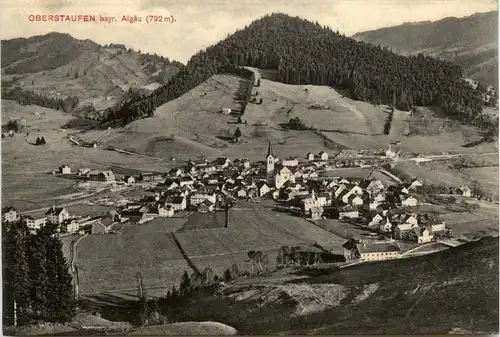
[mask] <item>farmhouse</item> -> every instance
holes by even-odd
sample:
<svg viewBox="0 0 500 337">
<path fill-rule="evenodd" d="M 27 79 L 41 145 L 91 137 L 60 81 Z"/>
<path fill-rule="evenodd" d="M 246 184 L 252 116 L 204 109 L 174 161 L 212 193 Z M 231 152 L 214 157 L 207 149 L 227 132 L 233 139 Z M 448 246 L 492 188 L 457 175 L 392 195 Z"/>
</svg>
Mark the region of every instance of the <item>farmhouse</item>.
<svg viewBox="0 0 500 337">
<path fill-rule="evenodd" d="M 54 224 L 61 224 L 66 220 L 70 218 L 69 212 L 64 208 L 57 208 L 53 205 L 45 214 L 47 218 L 47 222 Z"/>
<path fill-rule="evenodd" d="M 161 217 L 173 217 L 174 215 L 174 209 L 171 207 L 163 207 L 160 205 L 159 204 L 157 208 L 158 216 Z"/>
<path fill-rule="evenodd" d="M 226 114 L 227 115 L 231 113 L 231 109 L 229 108 L 223 108 L 221 111 L 222 114 Z"/>
<path fill-rule="evenodd" d="M 284 166 L 291 167 L 295 167 L 299 165 L 298 159 L 295 157 L 290 157 L 286 159 L 283 159 L 282 161 L 282 165 Z"/>
<path fill-rule="evenodd" d="M 274 184 L 277 189 L 280 189 L 285 183 L 289 181 L 293 182 L 296 180 L 295 179 L 291 172 L 286 166 L 281 165 L 277 164 L 279 165 L 276 165 L 276 169 L 274 175 Z"/>
<path fill-rule="evenodd" d="M 433 236 L 427 228 L 418 227 L 414 227 L 408 234 L 408 238 L 412 241 L 419 243 L 425 243 L 429 242 L 433 240 Z"/>
<path fill-rule="evenodd" d="M 167 197 L 167 199 L 165 201 L 165 207 L 169 207 L 169 206 L 175 210 L 173 211 L 181 211 L 186 209 L 186 198 L 183 196 L 178 196 L 176 197 Z"/>
<path fill-rule="evenodd" d="M 158 173 L 153 173 L 149 172 L 151 173 L 141 173 L 139 176 L 138 180 L 145 182 L 148 181 L 152 181 L 161 180 L 162 178 L 162 174 Z"/>
<path fill-rule="evenodd" d="M 114 183 L 115 181 L 115 177 L 113 173 L 114 172 L 107 170 L 109 171 L 99 171 L 101 172 L 92 171 L 87 174 L 91 181 L 97 181 L 107 183 Z"/>
<path fill-rule="evenodd" d="M 231 163 L 231 159 L 221 157 L 214 160 L 213 164 L 219 169 L 223 169 L 228 167 Z"/>
<path fill-rule="evenodd" d="M 14 222 L 16 222 L 20 220 L 20 215 L 15 208 L 11 207 L 7 207 L 2 209 L 2 221 L 9 223 Z"/>
<path fill-rule="evenodd" d="M 61 223 L 63 224 L 60 224 L 60 228 L 62 232 L 70 234 L 73 233 L 77 232 L 79 229 L 79 225 L 75 219 L 66 219 L 66 220 Z"/>
<path fill-rule="evenodd" d="M 423 184 L 420 180 L 415 178 L 416 179 L 412 179 L 412 180 L 408 186 L 408 190 L 414 190 L 418 188 L 423 186 Z"/>
<path fill-rule="evenodd" d="M 125 176 L 123 179 L 123 180 L 126 184 L 130 185 L 135 183 L 135 177 L 133 176 Z"/>
<path fill-rule="evenodd" d="M 80 168 L 79 170 L 78 168 L 77 175 L 80 176 L 86 176 L 91 170 L 88 168 Z"/>
<path fill-rule="evenodd" d="M 404 208 L 405 207 L 413 207 L 417 206 L 417 202 L 418 202 L 416 198 L 412 196 L 410 196 L 400 202 Z"/>
<path fill-rule="evenodd" d="M 345 209 L 347 210 L 343 210 L 339 211 L 339 219 L 350 218 L 357 218 L 359 217 L 359 213 L 357 210 L 353 210 Z"/>
<path fill-rule="evenodd" d="M 306 155 L 306 159 L 309 161 L 314 161 L 315 157 L 313 153 L 307 153 Z"/>
<path fill-rule="evenodd" d="M 215 207 L 215 204 L 208 200 L 204 200 L 203 202 L 198 205 L 198 212 L 205 213 L 214 211 Z"/>
<path fill-rule="evenodd" d="M 430 232 L 433 234 L 442 232 L 446 231 L 446 226 L 444 222 L 437 224 L 432 224 L 430 227 Z"/>
<path fill-rule="evenodd" d="M 199 204 L 207 200 L 214 204 L 215 204 L 216 200 L 216 194 L 217 193 L 214 192 L 210 193 L 195 193 L 190 196 L 190 206 L 195 207 Z"/>
<path fill-rule="evenodd" d="M 47 218 L 45 217 L 41 217 L 35 218 L 31 216 L 25 216 L 23 219 L 25 223 L 28 228 L 34 230 L 38 230 L 46 224 Z"/>
<path fill-rule="evenodd" d="M 59 173 L 64 174 L 71 174 L 71 170 L 70 166 L 66 165 L 64 165 L 59 168 Z"/>
<path fill-rule="evenodd" d="M 270 192 L 270 189 L 268 185 L 264 182 L 259 182 L 255 185 L 257 185 L 258 195 L 260 197 L 262 197 Z"/>
<path fill-rule="evenodd" d="M 415 227 L 419 227 L 415 225 L 410 223 L 406 223 L 404 224 L 399 224 L 395 227 L 394 234 L 394 238 L 400 240 L 407 240 L 409 237 L 409 232 Z"/>
<path fill-rule="evenodd" d="M 322 151 L 318 154 L 319 159 L 324 161 L 328 160 L 328 154 L 326 152 Z"/>
<path fill-rule="evenodd" d="M 462 196 L 465 197 L 470 197 L 472 196 L 472 192 L 470 188 L 466 186 L 462 186 L 461 188 L 460 186 L 460 191 L 462 192 Z"/>
<path fill-rule="evenodd" d="M 309 210 L 309 212 L 310 218 L 313 220 L 317 220 L 321 219 L 322 216 L 324 211 L 323 207 L 314 207 Z"/>
<path fill-rule="evenodd" d="M 361 261 L 376 261 L 392 259 L 398 258 L 401 254 L 401 249 L 396 241 L 392 242 L 387 242 L 384 241 L 380 242 L 361 242 L 356 245 L 356 250 L 358 251 Z"/>
</svg>

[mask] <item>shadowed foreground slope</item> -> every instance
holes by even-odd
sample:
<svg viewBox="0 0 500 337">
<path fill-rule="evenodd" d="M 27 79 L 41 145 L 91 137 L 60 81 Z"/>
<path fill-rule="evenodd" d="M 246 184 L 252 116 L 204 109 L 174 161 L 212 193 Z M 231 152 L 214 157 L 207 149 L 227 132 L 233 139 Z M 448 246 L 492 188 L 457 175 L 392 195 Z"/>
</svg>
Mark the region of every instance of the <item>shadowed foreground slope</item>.
<svg viewBox="0 0 500 337">
<path fill-rule="evenodd" d="M 337 270 L 329 269 L 297 269 L 283 270 L 260 277 L 241 279 L 228 283 L 220 296 L 198 293 L 177 306 L 166 308 L 169 315 L 178 320 L 194 321 L 213 320 L 231 325 L 244 334 L 290 333 L 327 334 L 374 334 L 415 333 L 444 334 L 454 331 L 473 333 L 498 333 L 498 239 L 492 237 L 430 255 L 415 258 L 365 264 Z"/>
</svg>

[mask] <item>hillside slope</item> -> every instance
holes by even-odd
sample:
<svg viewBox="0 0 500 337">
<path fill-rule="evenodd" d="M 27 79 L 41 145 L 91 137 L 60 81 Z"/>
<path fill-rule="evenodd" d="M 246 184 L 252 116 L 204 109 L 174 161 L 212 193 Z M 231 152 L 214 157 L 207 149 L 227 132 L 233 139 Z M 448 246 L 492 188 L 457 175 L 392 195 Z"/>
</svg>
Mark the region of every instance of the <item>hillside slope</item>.
<svg viewBox="0 0 500 337">
<path fill-rule="evenodd" d="M 499 239 L 490 237 L 441 252 L 414 258 L 364 264 L 341 269 L 284 269 L 264 276 L 240 279 L 226 284 L 219 297 L 200 292 L 182 301 L 175 307 L 169 303 L 165 308 L 167 313 L 180 320 L 203 320 L 209 318 L 233 326 L 241 333 L 246 334 L 444 334 L 452 332 L 489 334 L 498 332 L 498 253 Z"/>
<path fill-rule="evenodd" d="M 102 46 L 90 40 L 77 40 L 68 34 L 56 33 L 50 33 L 45 35 L 7 40 L 2 40 L 1 46 L 2 85 L 6 91 L 14 87 L 20 88 L 24 91 L 32 91 L 43 96 L 61 98 L 75 95 L 83 105 L 91 102 L 97 110 L 103 109 L 119 101 L 131 87 L 136 90 L 150 91 L 166 82 L 180 70 L 184 65 L 160 56 L 144 54 L 121 45 L 112 45 Z"/>
<path fill-rule="evenodd" d="M 281 13 L 273 13 L 255 21 L 248 26 L 216 44 L 199 52 L 191 58 L 186 67 L 166 85 L 159 88 L 149 96 L 122 107 L 115 115 L 122 117 L 126 121 L 126 116 L 138 116 L 151 115 L 154 109 L 185 94 L 214 75 L 232 67 L 250 66 L 259 68 L 276 70 L 276 80 L 285 84 L 304 85 L 320 85 L 331 86 L 350 98 L 376 104 L 394 104 L 399 108 L 407 111 L 414 105 L 429 106 L 437 104 L 443 107 L 450 115 L 454 115 L 469 123 L 483 119 L 482 113 L 483 101 L 478 91 L 473 89 L 462 80 L 462 70 L 452 63 L 426 56 L 404 57 L 370 44 L 356 41 L 333 31 L 328 27 L 296 17 L 291 17 Z"/>
<path fill-rule="evenodd" d="M 498 86 L 498 58 L 497 54 L 498 42 L 498 12 L 479 13 L 463 18 L 448 17 L 434 22 L 426 22 L 408 23 L 392 27 L 358 33 L 352 37 L 357 40 L 389 47 L 395 52 L 404 55 L 409 55 L 421 53 L 434 56 L 451 61 L 462 67 L 466 77 L 472 78 L 493 86 Z"/>
</svg>

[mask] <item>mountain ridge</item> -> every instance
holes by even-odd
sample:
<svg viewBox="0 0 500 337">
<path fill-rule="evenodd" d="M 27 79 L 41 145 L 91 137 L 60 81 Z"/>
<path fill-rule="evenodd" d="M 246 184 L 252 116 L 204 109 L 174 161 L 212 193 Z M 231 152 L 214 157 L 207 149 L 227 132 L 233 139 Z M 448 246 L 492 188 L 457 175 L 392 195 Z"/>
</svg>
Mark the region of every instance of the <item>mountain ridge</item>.
<svg viewBox="0 0 500 337">
<path fill-rule="evenodd" d="M 166 82 L 185 66 L 181 63 L 158 55 L 144 54 L 120 44 L 101 45 L 89 39 L 79 40 L 67 33 L 52 32 L 25 38 L 17 38 L 1 41 L 1 57 L 3 97 L 27 102 L 40 101 L 32 97 L 38 95 L 50 99 L 74 97 L 80 102 L 80 107 L 91 105 L 97 110 L 101 110 L 125 100 L 132 95 L 144 94 Z M 93 119 L 99 116 L 93 115 L 88 117 Z"/>
<path fill-rule="evenodd" d="M 459 18 L 455 17 L 447 17 L 433 22 L 427 21 L 412 23 L 405 23 L 400 25 L 357 33 L 351 37 L 357 40 L 392 48 L 394 52 L 404 55 L 414 55 L 420 53 L 440 58 L 455 63 L 463 68 L 465 76 L 496 87 L 498 86 L 498 58 L 497 54 L 498 28 L 498 11 L 490 11 Z"/>
</svg>

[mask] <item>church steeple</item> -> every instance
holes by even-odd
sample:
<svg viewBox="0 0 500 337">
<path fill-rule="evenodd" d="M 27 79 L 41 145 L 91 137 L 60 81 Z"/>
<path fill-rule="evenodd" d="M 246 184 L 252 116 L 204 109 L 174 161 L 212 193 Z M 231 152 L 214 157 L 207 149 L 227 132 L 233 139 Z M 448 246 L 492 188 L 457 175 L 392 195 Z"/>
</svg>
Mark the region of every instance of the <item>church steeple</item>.
<svg viewBox="0 0 500 337">
<path fill-rule="evenodd" d="M 266 176 L 267 184 L 270 186 L 274 186 L 274 178 L 275 162 L 275 158 L 272 151 L 271 141 L 269 141 L 268 148 L 268 152 L 266 158 Z"/>
<path fill-rule="evenodd" d="M 271 156 L 274 157 L 272 150 L 272 147 L 271 142 L 269 139 L 268 148 L 267 157 Z"/>
</svg>

